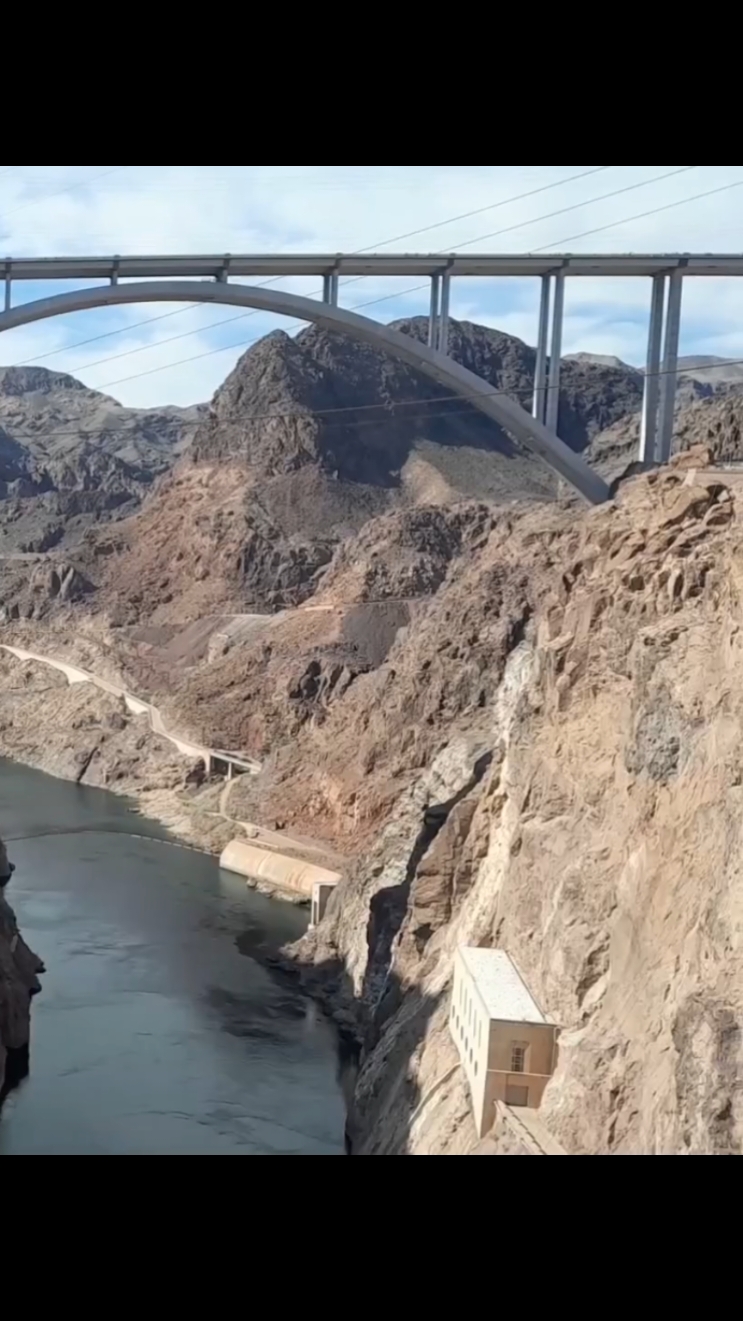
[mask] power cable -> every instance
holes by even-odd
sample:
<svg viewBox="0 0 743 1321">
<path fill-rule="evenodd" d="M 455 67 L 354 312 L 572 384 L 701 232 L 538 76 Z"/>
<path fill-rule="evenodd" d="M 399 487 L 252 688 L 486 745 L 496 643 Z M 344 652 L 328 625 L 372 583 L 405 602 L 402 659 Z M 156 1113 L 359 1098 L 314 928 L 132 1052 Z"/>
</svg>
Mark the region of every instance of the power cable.
<svg viewBox="0 0 743 1321">
<path fill-rule="evenodd" d="M 82 187 L 89 186 L 128 167 L 119 166 L 110 168 L 103 172 L 85 179 L 76 181 L 62 188 L 22 204 L 16 207 L 0 216 L 0 226 L 7 218 L 27 209 L 68 193 Z"/>
<path fill-rule="evenodd" d="M 612 222 L 608 225 L 597 227 L 592 230 L 586 231 L 579 237 L 589 237 L 592 233 L 604 232 L 610 228 L 618 227 L 624 224 L 631 223 L 638 219 L 643 219 L 696 201 L 728 191 L 743 185 L 743 179 L 725 186 L 706 191 L 687 198 L 678 199 L 672 203 L 657 207 L 643 213 Z M 121 378 L 98 387 L 101 392 L 118 385 L 131 382 L 181 365 L 188 365 L 193 362 L 203 360 L 218 353 L 231 351 L 236 348 L 247 347 L 258 341 L 256 339 L 251 341 L 243 341 L 209 350 L 188 359 L 168 364 L 139 373 L 126 378 Z M 424 284 L 414 287 L 356 305 L 350 310 L 357 311 L 381 304 L 385 302 L 397 300 L 429 287 L 428 281 Z M 246 314 L 241 314 L 240 318 L 228 318 L 229 321 L 241 319 L 245 316 L 257 315 L 254 310 Z M 645 186 L 669 176 L 665 175 L 645 182 Z M 506 392 L 493 392 L 499 394 L 505 394 Z M 273 282 L 282 277 L 275 277 Z M 452 396 L 459 399 L 463 396 Z M 461 247 L 468 246 L 462 243 Z M 78 432 L 67 434 L 80 434 Z M 694 167 L 682 167 L 685 169 Z M 523 222 L 527 224 L 533 222 Z M 632 188 L 637 187 L 633 184 Z"/>
<path fill-rule="evenodd" d="M 377 250 L 422 234 L 472 218 L 484 213 L 526 200 L 564 185 L 584 179 L 612 168 L 613 167 L 595 167 L 583 172 L 493 204 L 463 213 L 451 218 L 416 230 L 405 233 L 368 248 L 363 249 L 352 255 L 359 255 Z"/>
<path fill-rule="evenodd" d="M 580 235 L 538 248 L 531 249 L 529 255 L 535 255 L 540 252 L 548 251 L 553 247 L 582 238 L 642 219 L 648 218 L 660 213 L 743 186 L 743 179 L 722 187 L 706 191 L 693 196 L 679 199 L 672 203 L 661 206 L 584 232 Z M 405 297 L 429 287 L 428 282 L 417 286 L 356 305 L 348 310 L 355 311 Z M 468 246 L 463 243 L 460 247 Z"/>
<path fill-rule="evenodd" d="M 397 242 L 461 221 L 494 209 L 498 209 L 586 178 L 613 167 L 593 167 L 588 170 L 551 183 L 534 190 L 501 200 L 495 203 L 395 237 L 356 251 L 348 255 L 358 256 L 373 252 Z M 202 305 L 190 304 L 185 307 L 161 316 L 146 319 L 131 326 L 127 326 L 20 362 L 15 366 L 28 366 L 83 346 L 178 315 Z M 259 313 L 250 311 L 191 330 L 188 334 L 198 334 L 238 320 L 247 319 Z M 128 351 L 132 354 L 154 348 L 173 341 L 169 339 Z M 260 283 L 257 287 L 263 288 L 280 282 L 289 277 L 277 276 Z M 365 278 L 361 276 L 342 283 L 344 288 Z M 89 370 L 91 363 L 84 367 L 66 373 L 74 375 L 78 370 Z M 308 296 L 319 296 L 324 290 L 318 289 Z M 114 360 L 127 355 L 121 354 L 107 360 Z M 91 365 L 102 365 L 105 359 Z M 177 336 L 173 339 L 179 339 L 186 336 Z"/>
<path fill-rule="evenodd" d="M 431 405 L 459 403 L 470 409 L 479 399 L 503 397 L 513 398 L 521 395 L 530 401 L 533 393 L 533 385 L 528 385 L 521 391 L 514 389 L 494 389 L 475 393 L 459 392 L 432 396 L 427 399 L 413 398 L 394 401 L 391 409 L 386 403 L 359 404 L 308 411 L 277 411 L 255 412 L 245 414 L 242 420 L 247 423 L 270 421 L 293 421 L 306 420 L 310 417 L 327 417 L 368 412 L 376 412 L 386 416 L 402 407 L 420 408 L 425 411 Z M 83 432 L 78 428 L 67 431 L 49 432 L 38 438 L 43 440 L 79 437 L 86 439 L 99 435 L 109 435 L 116 430 L 115 423 L 107 427 Z M 663 368 L 651 376 L 637 369 L 629 368 L 644 380 L 646 376 L 653 379 L 675 374 L 680 377 L 685 374 L 682 368 L 675 372 Z M 743 366 L 743 359 L 725 359 L 723 366 Z M 366 421 L 353 423 L 354 426 L 375 425 L 379 419 L 371 418 Z M 451 416 L 454 410 L 448 409 L 440 413 L 430 414 L 426 411 L 426 416 Z"/>
<path fill-rule="evenodd" d="M 565 243 L 569 243 L 637 220 L 644 219 L 692 202 L 731 191 L 743 185 L 743 180 L 739 180 L 712 190 L 705 191 L 692 197 L 681 199 L 677 201 L 634 216 L 611 222 L 606 225 L 561 240 L 556 244 L 550 244 L 540 248 L 532 249 L 536 253 L 543 252 L 554 246 L 560 246 Z"/>
<path fill-rule="evenodd" d="M 681 167 L 661 175 L 585 201 L 543 216 L 521 222 L 490 234 L 458 245 L 457 251 L 484 241 L 488 238 L 496 237 L 536 224 L 599 202 L 611 199 L 629 192 L 632 192 L 694 169 L 699 167 Z M 169 339 L 159 341 L 159 344 L 165 344 L 200 333 L 258 315 L 258 311 L 252 310 L 248 312 L 221 319 L 206 326 Z M 354 306 L 351 310 L 355 311 L 367 307 L 375 306 L 382 302 L 392 301 L 429 287 L 427 283 L 413 288 Z M 154 348 L 159 346 L 155 344 L 134 349 L 108 359 L 99 360 L 94 366 Z M 172 366 L 185 365 L 197 359 L 190 358 L 172 364 L 168 364 L 144 373 L 144 375 L 156 374 L 158 371 L 167 370 Z M 104 390 L 113 386 L 129 382 L 138 377 L 134 376 L 107 383 L 100 388 Z M 359 276 L 344 282 L 343 287 L 346 288 L 367 278 L 366 276 Z M 74 375 L 79 371 L 87 371 L 90 365 L 75 369 L 70 374 Z M 282 277 L 275 277 L 272 281 L 264 282 L 260 287 L 264 287 L 268 284 L 278 282 Z M 213 353 L 227 351 L 227 347 L 209 351 Z M 447 255 L 445 252 L 435 255 Z M 411 234 L 403 237 L 413 237 Z M 360 252 L 352 255 L 362 255 Z M 374 251 L 372 249 L 361 251 Z M 394 242 L 399 240 L 390 240 Z"/>
<path fill-rule="evenodd" d="M 636 183 L 561 209 L 540 217 L 536 220 L 523 222 L 476 238 L 459 245 L 460 248 L 473 246 L 496 237 L 500 237 L 533 224 L 540 223 L 603 201 L 610 200 L 628 193 L 633 192 L 699 168 L 700 167 L 681 167 L 647 180 Z"/>
<path fill-rule="evenodd" d="M 131 331 L 180 315 L 203 304 L 191 304 L 190 305 L 180 306 L 175 310 L 112 330 L 55 350 L 49 351 L 36 357 L 13 364 L 16 367 L 30 366 L 54 356 Z M 165 344 L 169 341 L 159 341 Z M 64 373 L 68 375 L 73 373 Z"/>
</svg>

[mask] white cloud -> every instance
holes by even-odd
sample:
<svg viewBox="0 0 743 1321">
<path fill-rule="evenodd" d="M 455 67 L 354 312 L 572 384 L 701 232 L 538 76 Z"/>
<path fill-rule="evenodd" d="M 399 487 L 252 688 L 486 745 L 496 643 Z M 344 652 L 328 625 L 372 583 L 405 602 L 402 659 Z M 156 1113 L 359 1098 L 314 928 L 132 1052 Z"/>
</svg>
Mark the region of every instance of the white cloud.
<svg viewBox="0 0 743 1321">
<path fill-rule="evenodd" d="M 447 221 L 442 227 L 389 246 L 387 250 L 453 250 L 467 243 L 472 251 L 520 251 L 565 244 L 576 251 L 734 251 L 739 245 L 739 220 L 743 189 L 682 204 L 618 226 L 615 222 L 676 203 L 743 178 L 741 167 L 699 167 L 657 183 L 654 179 L 681 167 L 616 167 L 531 198 L 501 206 L 497 204 L 593 167 L 403 167 L 222 166 L 60 167 L 33 166 L 0 168 L 0 252 L 18 255 L 131 252 L 348 251 L 375 247 L 401 234 Z M 0 337 L 0 362 L 18 362 L 43 356 L 43 366 L 70 371 L 132 405 L 207 399 L 231 368 L 246 343 L 282 322 L 266 316 L 251 316 L 210 329 L 236 315 L 228 308 L 169 309 L 158 307 L 109 310 L 23 328 Z M 566 352 L 588 349 L 643 361 L 649 291 L 646 281 L 571 281 L 567 299 Z M 743 281 L 687 281 L 683 338 L 684 352 L 716 352 L 743 357 Z M 455 283 L 453 315 L 482 320 L 534 342 L 538 290 L 526 282 Z M 370 280 L 346 289 L 343 302 L 350 307 L 401 289 L 399 282 Z M 368 309 L 382 320 L 427 309 L 427 293 L 423 291 Z M 490 209 L 466 221 L 450 219 L 478 208 Z M 122 333 L 74 348 L 78 343 L 115 330 Z M 604 196 L 640 183 L 649 185 L 616 197 Z M 314 282 L 282 283 L 307 293 Z M 40 296 L 28 286 L 21 297 Z"/>
</svg>

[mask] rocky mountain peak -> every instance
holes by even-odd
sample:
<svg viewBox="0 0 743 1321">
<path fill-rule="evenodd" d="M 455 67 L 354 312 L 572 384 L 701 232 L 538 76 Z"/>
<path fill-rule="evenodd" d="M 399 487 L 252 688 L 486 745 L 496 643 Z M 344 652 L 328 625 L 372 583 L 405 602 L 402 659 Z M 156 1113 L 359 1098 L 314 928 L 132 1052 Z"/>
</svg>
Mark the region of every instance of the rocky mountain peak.
<svg viewBox="0 0 743 1321">
<path fill-rule="evenodd" d="M 36 366 L 0 367 L 0 397 L 17 398 L 32 394 L 43 395 L 53 395 L 61 392 L 91 395 L 98 399 L 105 398 L 97 392 L 91 390 L 75 377 Z"/>
</svg>

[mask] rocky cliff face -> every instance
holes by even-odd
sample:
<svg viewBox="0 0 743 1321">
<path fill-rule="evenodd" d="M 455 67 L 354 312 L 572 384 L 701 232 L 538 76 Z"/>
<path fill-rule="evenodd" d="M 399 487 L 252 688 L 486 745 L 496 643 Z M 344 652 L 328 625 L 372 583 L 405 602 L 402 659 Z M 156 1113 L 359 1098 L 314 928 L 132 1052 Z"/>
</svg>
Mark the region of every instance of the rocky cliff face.
<svg viewBox="0 0 743 1321">
<path fill-rule="evenodd" d="M 442 399 L 440 388 L 382 353 L 312 327 L 294 338 L 276 332 L 249 350 L 217 394 L 186 461 L 162 485 L 141 516 L 124 527 L 105 573 L 102 597 L 127 622 L 146 613 L 158 624 L 197 618 L 207 600 L 237 611 L 297 606 L 310 598 L 339 545 L 375 520 L 406 507 L 442 506 L 473 499 L 498 503 L 555 499 L 555 479 L 499 428 L 461 399 Z M 641 377 L 628 368 L 569 361 L 565 368 L 561 403 L 563 435 L 577 449 L 583 450 L 595 434 L 640 405 Z M 535 352 L 518 340 L 478 325 L 454 323 L 451 329 L 451 354 L 495 386 L 528 403 L 533 387 Z M 420 319 L 396 324 L 402 332 L 424 340 L 428 323 Z"/>
<path fill-rule="evenodd" d="M 0 556 L 22 552 L 43 552 L 59 546 L 74 546 L 88 526 L 122 516 L 136 509 L 156 476 L 165 471 L 188 445 L 201 415 L 198 409 L 129 410 L 69 376 L 37 367 L 0 368 Z"/>
<path fill-rule="evenodd" d="M 312 330 L 294 341 L 274 336 L 243 359 L 199 429 L 194 449 L 161 484 L 137 517 L 85 536 L 70 577 L 34 554 L 38 593 L 62 607 L 49 623 L 9 621 L 32 649 L 54 653 L 82 647 L 80 600 L 110 611 L 110 631 L 83 639 L 106 665 L 123 667 L 135 691 L 157 691 L 168 723 L 188 737 L 256 754 L 264 773 L 232 786 L 231 814 L 319 841 L 353 861 L 324 923 L 291 958 L 363 1051 L 349 1125 L 358 1154 L 465 1153 L 475 1145 L 468 1101 L 446 1024 L 453 955 L 461 942 L 503 947 L 517 960 L 534 992 L 564 1028 L 558 1073 L 547 1094 L 542 1120 L 568 1152 L 724 1153 L 741 1150 L 740 784 L 743 540 L 740 479 L 709 464 L 740 455 L 740 403 L 733 397 L 697 400 L 678 413 L 679 446 L 709 445 L 662 472 L 623 483 L 614 504 L 589 512 L 559 503 L 549 477 L 484 420 L 434 400 L 427 385 L 378 355 Z M 4 661 L 0 665 L 0 733 L 15 755 L 79 779 L 140 792 L 150 779 L 150 745 L 131 717 L 109 700 Z M 562 433 L 598 463 L 626 471 L 636 437 L 637 374 L 619 364 L 578 360 L 566 369 Z M 517 394 L 531 391 L 532 351 L 483 328 L 454 326 L 452 345 L 466 364 Z M 184 767 L 157 752 L 156 774 L 182 790 Z M 204 817 L 223 830 L 221 786 L 212 786 Z"/>
<path fill-rule="evenodd" d="M 294 338 L 274 333 L 248 351 L 207 409 L 131 411 L 65 375 L 33 367 L 0 369 L 0 608 L 16 606 L 23 617 L 47 617 L 57 598 L 18 591 L 17 555 L 61 557 L 86 584 L 88 599 L 121 623 L 173 624 L 198 619 L 208 608 L 236 612 L 297 606 L 312 597 L 337 548 L 375 520 L 401 509 L 448 505 L 473 499 L 503 506 L 515 501 L 552 501 L 557 493 L 554 478 L 496 426 L 461 399 L 442 398 L 440 389 L 384 353 L 312 327 Z M 624 473 L 636 455 L 642 374 L 617 360 L 583 354 L 563 362 L 559 433 L 613 479 Z M 529 407 L 533 388 L 535 351 L 515 338 L 471 323 L 451 324 L 452 357 Z M 711 409 L 728 393 L 733 411 L 739 382 L 729 364 L 689 368 L 680 397 L 682 405 L 708 395 Z M 683 425 L 690 444 L 703 438 L 704 417 L 691 410 Z M 395 323 L 397 329 L 424 342 L 428 323 L 421 318 Z M 141 513 L 137 512 L 155 477 L 161 478 Z"/>
<path fill-rule="evenodd" d="M 491 535 L 487 548 L 453 570 L 412 642 L 402 643 L 372 680 L 383 700 L 373 704 L 355 688 L 359 776 L 345 781 L 355 800 L 340 804 L 341 782 L 333 783 L 333 811 L 372 812 L 383 780 L 395 780 L 394 801 L 371 847 L 334 900 L 325 923 L 295 953 L 310 981 L 362 1044 L 364 1052 L 351 1121 L 358 1154 L 458 1153 L 477 1145 L 446 1022 L 453 953 L 460 942 L 504 948 L 517 960 L 536 995 L 563 1026 L 559 1070 L 546 1099 L 542 1119 L 569 1153 L 740 1154 L 743 1141 L 741 1022 L 739 755 L 743 694 L 739 680 L 743 538 L 735 478 L 678 467 L 629 484 L 618 503 L 578 518 L 556 512 L 538 528 L 529 516 Z M 463 664 L 448 668 L 442 659 L 458 639 L 464 647 Z M 427 652 L 429 683 L 416 674 L 418 644 Z M 320 757 L 313 786 L 332 773 Z"/>
<path fill-rule="evenodd" d="M 706 446 L 718 464 L 742 463 L 743 459 L 743 397 L 737 384 L 729 383 L 716 388 L 706 387 L 704 396 L 691 399 L 682 391 L 679 396 L 674 437 L 674 450 L 681 453 L 698 445 Z M 638 457 L 640 438 L 640 417 L 634 416 L 624 418 L 593 438 L 586 457 L 610 482 L 622 476 Z"/>
<path fill-rule="evenodd" d="M 19 931 L 15 914 L 6 900 L 4 890 L 0 887 L 0 1107 L 10 1078 L 5 1074 L 9 1057 L 18 1056 L 27 1051 L 30 1037 L 30 1010 L 32 996 L 40 990 L 39 976 L 44 970 L 41 962 L 26 945 Z"/>
</svg>

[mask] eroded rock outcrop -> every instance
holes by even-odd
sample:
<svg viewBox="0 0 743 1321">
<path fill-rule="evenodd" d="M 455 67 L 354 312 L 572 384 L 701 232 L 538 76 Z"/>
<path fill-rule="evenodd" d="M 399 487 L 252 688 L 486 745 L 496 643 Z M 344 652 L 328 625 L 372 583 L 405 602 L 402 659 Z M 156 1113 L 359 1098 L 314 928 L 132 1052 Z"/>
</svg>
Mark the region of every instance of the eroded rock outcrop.
<svg viewBox="0 0 743 1321">
<path fill-rule="evenodd" d="M 353 581 L 365 587 L 367 599 L 389 594 L 394 583 L 405 596 L 433 591 L 452 543 L 466 533 L 433 518 L 432 510 L 472 501 L 503 503 L 555 499 L 558 486 L 553 476 L 489 419 L 395 359 L 346 337 L 310 327 L 294 338 L 276 331 L 249 349 L 217 393 L 196 434 L 190 455 L 162 482 L 140 514 L 108 535 L 90 534 L 91 553 L 113 541 L 117 552 L 100 564 L 100 603 L 127 622 L 179 623 L 218 608 L 272 610 L 295 607 L 312 598 L 321 575 L 338 551 L 327 584 Z M 566 361 L 562 379 L 560 435 L 576 450 L 583 451 L 595 434 L 641 406 L 642 376 L 628 367 Z M 531 406 L 536 351 L 511 336 L 471 323 L 451 322 L 450 355 L 498 389 Z M 395 323 L 396 329 L 425 342 L 429 333 L 426 317 Z M 385 516 L 393 516 L 349 549 L 338 549 Z M 393 515 L 423 506 L 419 527 L 412 513 L 406 526 Z M 358 550 L 360 564 L 348 558 Z"/>
<path fill-rule="evenodd" d="M 695 451 L 669 469 L 630 482 L 615 504 L 578 516 L 566 513 L 516 520 L 507 539 L 496 530 L 484 551 L 452 572 L 417 633 L 435 627 L 440 645 L 428 648 L 427 686 L 392 651 L 384 707 L 365 714 L 366 739 L 374 729 L 374 771 L 354 784 L 358 811 L 379 792 L 382 766 L 399 779 L 392 813 L 370 851 L 334 897 L 324 923 L 294 953 L 310 982 L 356 1035 L 363 1053 L 350 1122 L 357 1154 L 459 1154 L 477 1145 L 447 1018 L 452 959 L 459 943 L 502 947 L 516 959 L 536 996 L 563 1027 L 558 1073 L 547 1093 L 541 1119 L 569 1154 L 740 1154 L 743 1149 L 743 889 L 740 881 L 743 714 L 743 534 L 736 477 L 712 471 L 707 453 Z M 488 656 L 478 690 L 463 688 L 465 664 L 437 672 L 436 659 L 458 639 L 470 668 Z M 413 724 L 419 772 L 403 783 Z M 462 634 L 463 611 L 480 619 Z M 431 724 L 410 717 L 425 703 Z"/>
<path fill-rule="evenodd" d="M 743 714 L 743 526 L 740 474 L 714 470 L 709 451 L 696 451 L 623 485 L 615 502 L 592 512 L 551 504 L 386 517 L 376 561 L 371 529 L 335 557 L 312 606 L 260 620 L 216 658 L 193 665 L 166 714 L 184 731 L 210 730 L 214 743 L 247 748 L 265 762 L 262 775 L 235 783 L 229 805 L 233 815 L 326 843 L 354 861 L 321 926 L 292 955 L 315 993 L 323 998 L 363 1052 L 350 1115 L 350 1137 L 358 1154 L 464 1154 L 477 1146 L 469 1106 L 447 1021 L 452 960 L 460 943 L 502 947 L 516 960 L 535 995 L 563 1027 L 559 1069 L 544 1101 L 543 1122 L 567 1153 L 738 1153 L 742 1150 L 743 894 L 740 881 Z M 53 691 L 53 702 L 33 685 L 51 682 L 8 664 L 0 732 L 26 761 L 32 710 L 54 711 L 53 736 L 42 730 L 46 757 L 93 749 L 85 775 L 117 774 L 124 752 L 139 766 L 137 721 L 86 693 Z M 396 601 L 400 549 L 406 584 L 412 568 L 431 595 Z M 209 805 L 213 818 L 222 800 L 218 787 Z"/>
<path fill-rule="evenodd" d="M 44 970 L 42 962 L 27 946 L 20 933 L 15 915 L 5 896 L 5 891 L 11 872 L 4 843 L 0 842 L 0 1097 L 2 1097 L 6 1082 L 6 1064 L 9 1057 L 27 1050 L 30 1037 L 30 1014 L 32 997 L 42 989 L 38 977 Z"/>
</svg>

